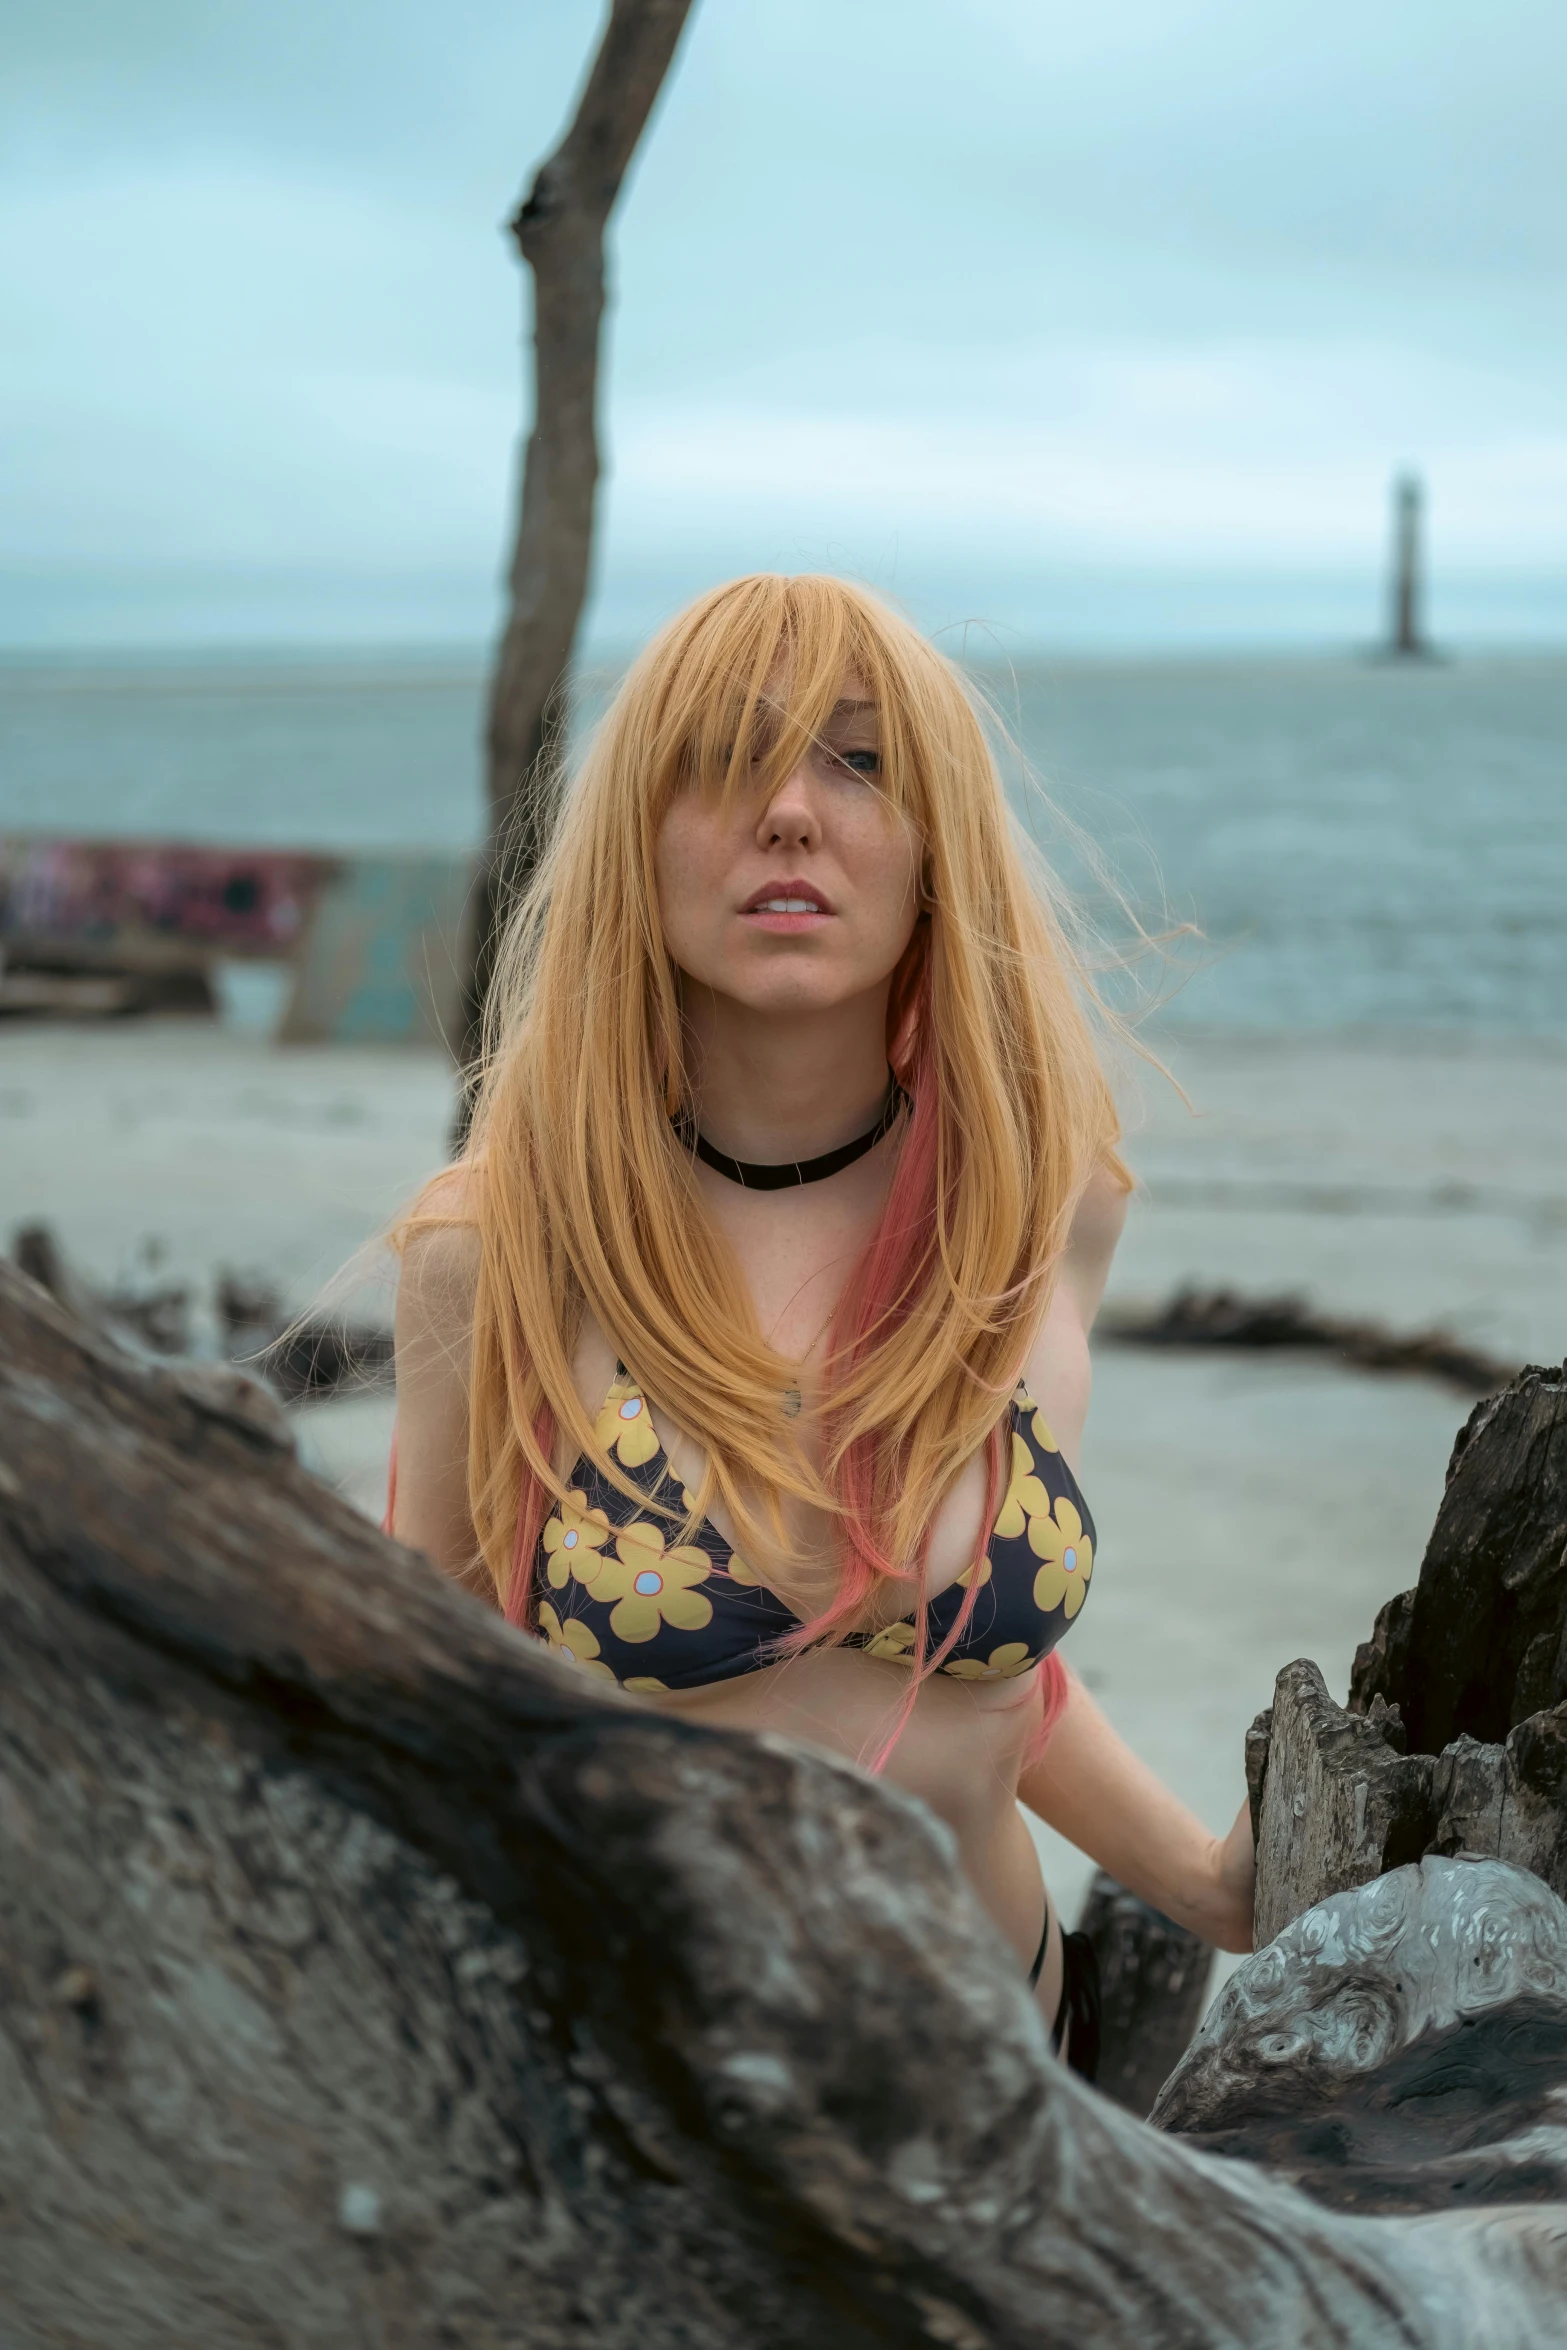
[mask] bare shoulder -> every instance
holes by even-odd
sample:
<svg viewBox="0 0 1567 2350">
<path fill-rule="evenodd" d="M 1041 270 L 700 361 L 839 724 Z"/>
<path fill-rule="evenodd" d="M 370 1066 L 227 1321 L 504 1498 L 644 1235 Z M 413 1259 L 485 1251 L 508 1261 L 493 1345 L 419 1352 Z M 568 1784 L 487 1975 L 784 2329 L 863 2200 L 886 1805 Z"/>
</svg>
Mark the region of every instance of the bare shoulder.
<svg viewBox="0 0 1567 2350">
<path fill-rule="evenodd" d="M 474 1216 L 475 1176 L 460 1166 L 437 1179 L 424 1193 L 403 1242 L 397 1306 L 398 1353 L 423 1338 L 453 1339 L 471 1325 L 481 1248 Z"/>
<path fill-rule="evenodd" d="M 481 1169 L 466 1163 L 458 1163 L 446 1169 L 427 1183 L 416 1201 L 409 1220 L 419 1234 L 445 1229 L 473 1229 L 477 1217 L 483 1178 Z"/>
<path fill-rule="evenodd" d="M 1072 1466 L 1076 1467 L 1091 1387 L 1089 1332 L 1096 1317 L 1126 1214 L 1128 1188 L 1116 1161 L 1097 1168 L 1077 1205 L 1058 1277 L 1023 1367 L 1024 1382 Z"/>
<path fill-rule="evenodd" d="M 1068 1239 L 1066 1269 L 1069 1279 L 1097 1284 L 1093 1292 L 1096 1307 L 1126 1220 L 1130 1190 L 1118 1164 L 1101 1163 L 1090 1179 L 1076 1207 Z"/>
</svg>

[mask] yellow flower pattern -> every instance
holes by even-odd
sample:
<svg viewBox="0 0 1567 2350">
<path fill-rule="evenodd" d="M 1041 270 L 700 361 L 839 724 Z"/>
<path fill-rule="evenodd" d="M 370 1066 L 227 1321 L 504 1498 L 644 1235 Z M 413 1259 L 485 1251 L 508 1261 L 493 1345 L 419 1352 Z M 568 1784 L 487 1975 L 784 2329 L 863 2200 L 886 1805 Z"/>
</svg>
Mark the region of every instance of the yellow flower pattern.
<svg viewBox="0 0 1567 2350">
<path fill-rule="evenodd" d="M 539 1584 L 561 1595 L 561 1613 L 540 1599 L 539 1630 L 565 1663 L 644 1696 L 704 1683 L 771 1662 L 800 1620 L 698 1511 L 696 1498 L 663 1457 L 646 1399 L 633 1378 L 620 1371 L 595 1419 L 595 1441 L 660 1508 L 665 1492 L 680 1494 L 688 1514 L 686 1525 L 638 1516 L 622 1523 L 627 1502 L 589 1455 L 573 1471 L 576 1479 L 543 1527 L 535 1572 Z M 1094 1568 L 1094 1535 L 1080 1492 L 1039 1409 L 1020 1383 L 1011 1405 L 1009 1477 L 988 1548 L 929 1603 L 928 1650 L 949 1640 L 961 1609 L 971 1614 L 956 1648 L 939 1669 L 972 1685 L 1016 1678 L 1032 1671 L 1080 1609 Z M 852 1640 L 863 1654 L 912 1666 L 918 1637 L 914 1620 L 901 1619 Z M 625 1672 L 640 1647 L 660 1674 Z M 686 1641 L 713 1626 L 711 1639 Z M 669 1538 L 690 1530 L 690 1542 Z"/>
<path fill-rule="evenodd" d="M 659 1449 L 649 1407 L 635 1382 L 619 1376 L 609 1390 L 595 1424 L 595 1440 L 605 1452 L 614 1454 L 625 1468 L 638 1468 L 652 1459 Z"/>
<path fill-rule="evenodd" d="M 588 1508 L 584 1489 L 573 1489 L 544 1527 L 541 1539 L 545 1556 L 547 1578 L 552 1588 L 562 1590 L 571 1578 L 586 1585 L 594 1581 L 603 1563 L 601 1552 L 611 1530 L 604 1510 Z"/>
<path fill-rule="evenodd" d="M 1031 1520 L 1037 1515 L 1049 1515 L 1051 1504 L 1049 1492 L 1036 1472 L 1034 1457 L 1025 1439 L 1015 1429 L 1011 1437 L 1012 1467 L 1010 1482 L 994 1528 L 994 1535 L 1002 1540 L 1014 1540 L 1024 1535 Z"/>
<path fill-rule="evenodd" d="M 912 1622 L 898 1621 L 884 1627 L 864 1643 L 864 1654 L 892 1661 L 909 1662 L 916 1637 L 916 1627 Z"/>
<path fill-rule="evenodd" d="M 594 1584 L 594 1596 L 614 1600 L 608 1629 L 621 1641 L 638 1645 L 653 1639 L 665 1623 L 683 1631 L 701 1630 L 713 1619 L 712 1600 L 694 1587 L 706 1581 L 712 1566 L 705 1552 L 693 1545 L 667 1547 L 660 1527 L 638 1519 L 617 1534 L 615 1559 L 606 1561 Z"/>
<path fill-rule="evenodd" d="M 950 1660 L 941 1669 L 950 1676 L 977 1681 L 1016 1677 L 1032 1669 L 1036 1659 L 1026 1642 L 1004 1643 L 993 1650 L 985 1661 L 977 1657 L 961 1657 Z"/>
<path fill-rule="evenodd" d="M 1033 1591 L 1035 1605 L 1046 1614 L 1063 1605 L 1069 1622 L 1082 1606 L 1093 1569 L 1093 1546 L 1076 1506 L 1063 1495 L 1056 1500 L 1053 1516 L 1031 1518 L 1028 1529 L 1029 1546 L 1043 1561 L 1035 1577 Z"/>
<path fill-rule="evenodd" d="M 590 1627 L 579 1619 L 568 1619 L 564 1624 L 547 1601 L 539 1607 L 540 1626 L 551 1647 L 565 1662 L 582 1666 L 589 1675 L 614 1685 L 615 1677 L 609 1666 L 600 1660 L 600 1643 Z"/>
</svg>

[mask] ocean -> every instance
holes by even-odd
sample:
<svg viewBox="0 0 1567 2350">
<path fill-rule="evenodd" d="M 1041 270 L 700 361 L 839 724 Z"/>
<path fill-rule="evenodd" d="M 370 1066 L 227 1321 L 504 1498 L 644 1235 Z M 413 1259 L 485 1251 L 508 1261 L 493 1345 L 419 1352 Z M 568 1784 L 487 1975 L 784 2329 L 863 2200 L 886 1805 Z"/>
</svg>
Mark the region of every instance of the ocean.
<svg viewBox="0 0 1567 2350">
<path fill-rule="evenodd" d="M 1146 976 L 1164 988 L 1185 977 L 1163 1014 L 1169 1024 L 1244 1030 L 1422 1029 L 1455 1034 L 1567 1036 L 1567 658 L 1471 658 L 1411 670 L 1331 660 L 1032 661 L 978 674 L 1065 827 L 1026 793 L 1028 822 L 1113 936 L 1120 919 L 1084 866 L 1080 840 L 1151 930 L 1189 922 L 1203 933 Z M 481 662 L 392 654 L 0 665 L 0 831 L 375 850 L 467 850 L 480 838 Z M 602 672 L 589 676 L 586 701 L 604 691 Z"/>
</svg>

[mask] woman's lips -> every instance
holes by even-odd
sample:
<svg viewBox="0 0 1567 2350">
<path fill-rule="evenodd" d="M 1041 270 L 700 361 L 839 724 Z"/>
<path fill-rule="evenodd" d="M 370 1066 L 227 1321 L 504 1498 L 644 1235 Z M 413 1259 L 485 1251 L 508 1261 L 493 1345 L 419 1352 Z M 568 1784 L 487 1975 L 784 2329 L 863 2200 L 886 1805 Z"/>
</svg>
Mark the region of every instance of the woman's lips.
<svg viewBox="0 0 1567 2350">
<path fill-rule="evenodd" d="M 831 909 L 820 892 L 811 885 L 786 882 L 758 890 L 739 912 L 747 924 L 775 934 L 788 935 L 811 931 L 834 918 Z"/>
</svg>

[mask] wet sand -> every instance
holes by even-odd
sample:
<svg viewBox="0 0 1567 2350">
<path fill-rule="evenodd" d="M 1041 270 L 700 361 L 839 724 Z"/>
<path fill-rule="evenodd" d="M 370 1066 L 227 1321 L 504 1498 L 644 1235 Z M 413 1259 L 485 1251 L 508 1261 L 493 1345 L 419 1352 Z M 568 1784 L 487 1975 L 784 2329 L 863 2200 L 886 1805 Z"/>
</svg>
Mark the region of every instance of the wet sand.
<svg viewBox="0 0 1567 2350">
<path fill-rule="evenodd" d="M 1426 1380 L 1349 1372 L 1313 1359 L 1155 1353 L 1101 1344 L 1083 1471 L 1101 1537 L 1095 1583 L 1067 1653 L 1133 1746 L 1219 1830 L 1242 1797 L 1241 1739 L 1285 1661 L 1311 1654 L 1337 1691 L 1381 1601 L 1414 1579 L 1466 1398 Z M 1406 1039 L 1189 1036 L 1168 1048 L 1196 1115 L 1157 1077 L 1136 1081 L 1127 1151 L 1141 1183 L 1109 1293 L 1113 1304 L 1156 1304 L 1181 1280 L 1305 1291 L 1322 1310 L 1416 1328 L 1439 1322 L 1503 1359 L 1560 1360 L 1567 1351 L 1567 1049 Z M 331 1049 L 281 1051 L 201 1022 L 88 1027 L 13 1026 L 0 1033 L 0 1231 L 43 1216 L 88 1273 L 112 1280 L 149 1234 L 166 1243 L 169 1270 L 206 1286 L 219 1263 L 262 1270 L 300 1306 L 377 1231 L 442 1158 L 452 1094 L 437 1054 Z M 383 1398 L 311 1406 L 298 1414 L 307 1458 L 378 1515 L 391 1410 Z M 1089 1870 L 1082 1858 L 1044 1833 L 1049 1878 L 1069 1918 Z"/>
</svg>

